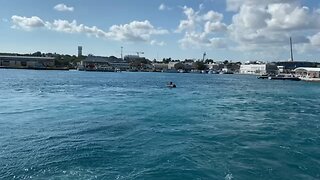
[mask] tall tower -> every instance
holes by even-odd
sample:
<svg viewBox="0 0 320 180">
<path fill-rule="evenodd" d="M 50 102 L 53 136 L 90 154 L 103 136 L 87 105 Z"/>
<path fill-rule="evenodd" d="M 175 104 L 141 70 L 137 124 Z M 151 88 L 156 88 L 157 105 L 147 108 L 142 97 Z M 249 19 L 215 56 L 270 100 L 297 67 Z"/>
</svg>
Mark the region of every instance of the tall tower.
<svg viewBox="0 0 320 180">
<path fill-rule="evenodd" d="M 78 46 L 78 57 L 82 57 L 82 46 Z"/>
<path fill-rule="evenodd" d="M 206 52 L 203 53 L 203 57 L 202 61 L 204 62 L 206 57 Z"/>
<path fill-rule="evenodd" d="M 123 47 L 121 45 L 121 58 L 123 61 Z"/>
<path fill-rule="evenodd" d="M 291 59 L 289 60 L 293 61 L 293 51 L 292 42 L 292 38 L 290 36 L 290 51 Z"/>
</svg>

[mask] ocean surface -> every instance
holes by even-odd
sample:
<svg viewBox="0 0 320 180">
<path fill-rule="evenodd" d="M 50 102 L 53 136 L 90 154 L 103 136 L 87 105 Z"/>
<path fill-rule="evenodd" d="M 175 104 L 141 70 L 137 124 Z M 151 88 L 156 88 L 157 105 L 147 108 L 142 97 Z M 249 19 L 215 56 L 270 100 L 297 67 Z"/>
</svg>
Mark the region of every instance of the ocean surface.
<svg viewBox="0 0 320 180">
<path fill-rule="evenodd" d="M 117 179 L 121 180 L 142 179 L 179 179 L 183 180 L 192 179 L 203 180 L 208 179 L 235 180 L 264 179 L 313 180 L 320 179 L 320 83 L 260 80 L 253 76 L 237 75 L 188 74 L 144 73 L 111 73 L 64 71 L 0 70 L 0 179 Z M 170 89 L 164 85 L 170 81 L 176 83 L 178 88 Z"/>
</svg>

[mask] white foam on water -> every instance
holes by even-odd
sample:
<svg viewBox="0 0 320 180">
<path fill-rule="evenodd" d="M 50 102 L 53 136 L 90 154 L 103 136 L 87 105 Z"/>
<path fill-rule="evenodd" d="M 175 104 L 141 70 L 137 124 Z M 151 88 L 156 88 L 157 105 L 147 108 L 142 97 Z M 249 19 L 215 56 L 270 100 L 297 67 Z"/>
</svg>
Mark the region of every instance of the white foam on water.
<svg viewBox="0 0 320 180">
<path fill-rule="evenodd" d="M 232 174 L 228 174 L 225 176 L 225 180 L 232 180 L 233 179 L 233 175 Z"/>
</svg>

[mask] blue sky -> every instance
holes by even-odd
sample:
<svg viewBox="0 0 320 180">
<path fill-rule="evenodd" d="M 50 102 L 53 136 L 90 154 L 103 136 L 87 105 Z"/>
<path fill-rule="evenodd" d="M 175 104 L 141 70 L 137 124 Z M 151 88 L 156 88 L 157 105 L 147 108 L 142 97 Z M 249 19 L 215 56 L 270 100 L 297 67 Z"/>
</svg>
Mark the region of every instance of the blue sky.
<svg viewBox="0 0 320 180">
<path fill-rule="evenodd" d="M 124 54 L 134 54 L 138 51 L 143 51 L 148 59 L 160 59 L 170 57 L 174 59 L 201 58 L 204 51 L 208 57 L 217 60 L 223 60 L 227 59 L 235 61 L 256 60 L 272 61 L 289 59 L 289 37 L 292 36 L 294 43 L 295 59 L 303 60 L 320 61 L 320 0 L 267 0 L 263 1 L 257 0 L 191 0 L 187 1 L 177 0 L 96 0 L 92 1 L 86 0 L 52 0 L 48 1 L 40 0 L 0 0 L 0 52 L 7 52 L 30 53 L 37 51 L 77 54 L 77 46 L 82 45 L 84 54 L 90 54 L 107 56 L 114 55 L 120 57 L 120 47 L 124 46 Z"/>
</svg>

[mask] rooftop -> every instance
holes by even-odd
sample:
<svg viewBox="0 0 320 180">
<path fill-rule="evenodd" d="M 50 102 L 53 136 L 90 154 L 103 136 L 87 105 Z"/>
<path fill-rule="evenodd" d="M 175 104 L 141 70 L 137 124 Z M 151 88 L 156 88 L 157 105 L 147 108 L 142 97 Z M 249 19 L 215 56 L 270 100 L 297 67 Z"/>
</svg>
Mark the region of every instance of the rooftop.
<svg viewBox="0 0 320 180">
<path fill-rule="evenodd" d="M 0 58 L 8 58 L 23 59 L 28 59 L 32 60 L 36 59 L 41 60 L 53 60 L 56 58 L 52 57 L 43 57 L 29 56 L 4 56 L 0 55 Z"/>
<path fill-rule="evenodd" d="M 295 71 L 299 70 L 312 71 L 320 72 L 320 68 L 306 67 L 298 67 L 300 68 L 296 68 Z"/>
</svg>

